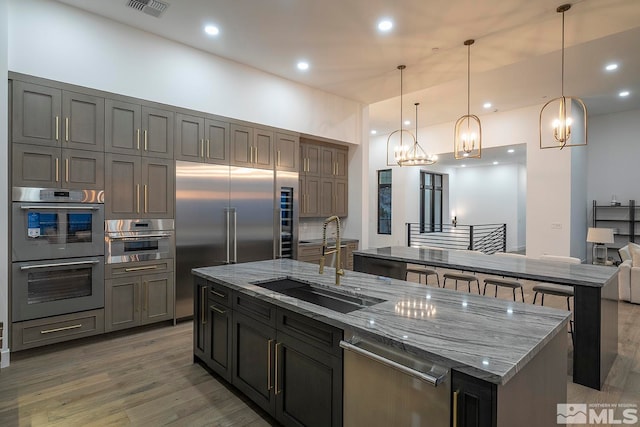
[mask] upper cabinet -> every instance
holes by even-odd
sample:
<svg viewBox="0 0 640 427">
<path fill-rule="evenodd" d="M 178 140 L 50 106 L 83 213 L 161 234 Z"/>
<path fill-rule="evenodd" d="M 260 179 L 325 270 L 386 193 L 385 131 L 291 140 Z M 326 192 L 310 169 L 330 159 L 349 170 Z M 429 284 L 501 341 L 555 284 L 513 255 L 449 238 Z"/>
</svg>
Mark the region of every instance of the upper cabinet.
<svg viewBox="0 0 640 427">
<path fill-rule="evenodd" d="M 235 124 L 230 125 L 230 165 L 235 166 L 266 169 L 273 169 L 274 165 L 274 133 L 271 131 Z"/>
<path fill-rule="evenodd" d="M 300 217 L 326 217 L 332 215 L 343 217 L 348 215 L 348 148 L 331 144 L 320 143 L 304 140 L 300 145 L 300 160 L 299 164 L 301 204 Z"/>
<path fill-rule="evenodd" d="M 181 160 L 210 163 L 219 164 L 229 164 L 229 123 L 202 117 L 178 113 L 176 116 L 176 129 L 175 156 L 176 160 Z"/>
<path fill-rule="evenodd" d="M 275 166 L 276 170 L 298 172 L 300 156 L 299 153 L 299 138 L 298 136 L 281 133 L 276 133 L 275 154 Z"/>
<path fill-rule="evenodd" d="M 173 112 L 150 107 L 138 104 L 108 99 L 105 102 L 106 117 L 105 124 L 105 151 L 109 153 L 135 155 L 169 159 L 173 158 L 174 114 Z"/>
<path fill-rule="evenodd" d="M 96 96 L 68 91 L 20 81 L 13 81 L 12 106 L 12 142 L 32 144 L 45 146 L 96 151 L 104 152 L 104 99 Z"/>
</svg>

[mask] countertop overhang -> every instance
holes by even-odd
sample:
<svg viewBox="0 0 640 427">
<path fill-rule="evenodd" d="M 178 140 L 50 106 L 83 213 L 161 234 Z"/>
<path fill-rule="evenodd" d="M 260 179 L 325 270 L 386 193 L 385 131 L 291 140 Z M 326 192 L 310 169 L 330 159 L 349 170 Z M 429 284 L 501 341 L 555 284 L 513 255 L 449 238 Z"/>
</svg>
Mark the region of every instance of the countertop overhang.
<svg viewBox="0 0 640 427">
<path fill-rule="evenodd" d="M 425 358 L 444 366 L 499 385 L 507 383 L 518 372 L 558 333 L 566 333 L 570 312 L 447 289 L 436 288 L 347 270 L 341 280 L 341 286 L 335 286 L 335 269 L 326 266 L 324 275 L 318 274 L 318 265 L 284 259 L 192 269 L 193 274 L 208 280 L 223 284 L 234 290 L 354 333 L 369 337 L 420 358 Z M 387 301 L 345 314 L 268 290 L 253 284 L 279 278 L 292 278 L 349 294 L 369 296 Z"/>
</svg>

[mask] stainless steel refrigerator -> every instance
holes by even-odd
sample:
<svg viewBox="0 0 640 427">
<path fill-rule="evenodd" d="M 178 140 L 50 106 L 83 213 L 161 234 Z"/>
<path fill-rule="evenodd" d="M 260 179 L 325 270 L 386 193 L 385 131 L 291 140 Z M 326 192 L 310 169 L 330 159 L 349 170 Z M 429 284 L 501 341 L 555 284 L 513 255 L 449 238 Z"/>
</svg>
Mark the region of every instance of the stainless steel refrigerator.
<svg viewBox="0 0 640 427">
<path fill-rule="evenodd" d="M 176 168 L 176 318 L 193 316 L 193 277 L 190 269 L 199 267 L 273 259 L 277 253 L 276 216 L 274 181 L 274 170 L 268 170 L 176 161 Z"/>
</svg>

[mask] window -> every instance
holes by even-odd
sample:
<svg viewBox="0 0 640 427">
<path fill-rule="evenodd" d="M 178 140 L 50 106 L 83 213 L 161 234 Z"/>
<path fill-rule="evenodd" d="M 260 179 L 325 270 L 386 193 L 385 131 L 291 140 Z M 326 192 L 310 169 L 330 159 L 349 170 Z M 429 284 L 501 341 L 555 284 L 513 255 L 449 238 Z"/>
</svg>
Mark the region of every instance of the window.
<svg viewBox="0 0 640 427">
<path fill-rule="evenodd" d="M 391 192 L 391 176 L 392 172 L 389 168 L 388 170 L 378 170 L 378 213 L 377 230 L 378 234 L 391 234 L 391 206 L 392 201 Z"/>
<path fill-rule="evenodd" d="M 421 200 L 420 217 L 420 232 L 427 232 L 442 231 L 442 211 L 443 189 L 443 175 L 421 171 L 420 184 L 420 196 Z"/>
</svg>

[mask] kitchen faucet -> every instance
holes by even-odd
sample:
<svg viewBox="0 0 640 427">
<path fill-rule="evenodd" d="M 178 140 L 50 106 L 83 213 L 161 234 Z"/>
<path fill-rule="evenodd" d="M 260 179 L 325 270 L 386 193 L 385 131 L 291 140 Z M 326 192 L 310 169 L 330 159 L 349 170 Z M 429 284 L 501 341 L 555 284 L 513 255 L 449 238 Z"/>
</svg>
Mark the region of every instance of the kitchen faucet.
<svg viewBox="0 0 640 427">
<path fill-rule="evenodd" d="M 324 220 L 323 225 L 322 250 L 322 254 L 320 259 L 319 274 L 324 274 L 325 255 L 327 255 L 335 253 L 335 269 L 336 275 L 335 282 L 336 286 L 340 286 L 340 276 L 344 276 L 344 271 L 341 267 L 341 255 L 340 224 L 339 217 L 334 215 Z M 327 252 L 327 242 L 326 231 L 327 225 L 331 222 L 336 222 L 336 244 L 335 249 Z"/>
</svg>

